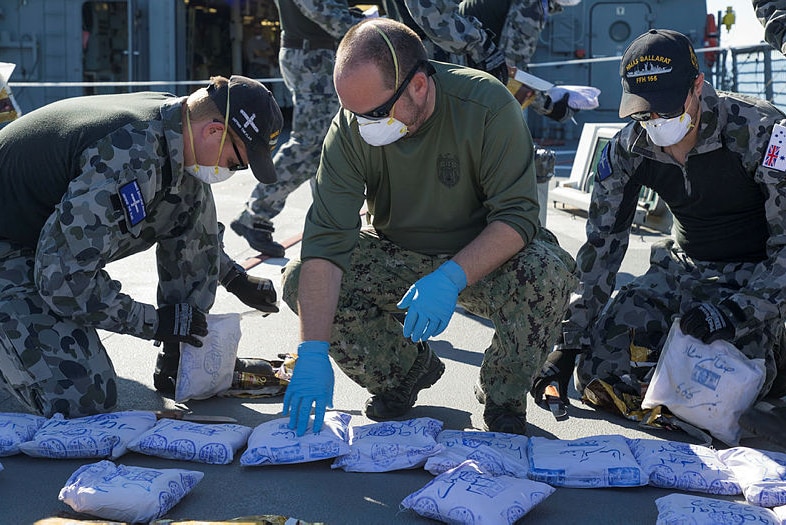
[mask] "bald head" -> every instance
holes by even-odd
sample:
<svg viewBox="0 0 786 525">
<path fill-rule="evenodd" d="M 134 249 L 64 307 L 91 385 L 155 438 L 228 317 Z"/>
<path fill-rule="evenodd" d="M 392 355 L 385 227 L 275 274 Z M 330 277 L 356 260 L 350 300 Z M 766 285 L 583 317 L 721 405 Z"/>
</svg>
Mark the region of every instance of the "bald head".
<svg viewBox="0 0 786 525">
<path fill-rule="evenodd" d="M 364 21 L 352 27 L 342 39 L 337 49 L 334 78 L 338 84 L 341 79 L 350 74 L 359 66 L 374 64 L 380 72 L 386 88 L 395 90 L 406 74 L 417 62 L 427 60 L 426 50 L 417 34 L 405 25 L 387 18 L 373 18 Z M 394 68 L 397 63 L 398 71 Z"/>
</svg>

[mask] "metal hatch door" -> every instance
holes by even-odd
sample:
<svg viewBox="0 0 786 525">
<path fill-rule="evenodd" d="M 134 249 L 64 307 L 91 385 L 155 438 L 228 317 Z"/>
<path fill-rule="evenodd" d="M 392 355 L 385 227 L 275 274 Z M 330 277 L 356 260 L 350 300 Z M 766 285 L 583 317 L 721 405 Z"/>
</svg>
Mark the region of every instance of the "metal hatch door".
<svg viewBox="0 0 786 525">
<path fill-rule="evenodd" d="M 101 1 L 86 1 L 82 6 L 82 48 L 83 80 L 87 82 L 123 82 L 135 80 L 139 66 L 137 60 L 139 53 L 136 48 L 138 37 L 139 14 L 135 8 L 135 0 L 105 0 Z M 112 93 L 127 92 L 129 88 L 117 86 L 86 87 L 83 94 Z"/>
<path fill-rule="evenodd" d="M 650 23 L 653 18 L 651 7 L 645 2 L 604 2 L 593 5 L 590 10 L 589 19 L 591 29 L 589 46 L 590 58 L 611 57 L 616 56 L 621 57 L 630 42 L 636 37 L 650 29 Z M 599 97 L 600 107 L 616 114 L 622 91 L 619 74 L 619 60 L 593 63 L 590 67 L 590 85 L 597 87 L 602 91 Z"/>
</svg>

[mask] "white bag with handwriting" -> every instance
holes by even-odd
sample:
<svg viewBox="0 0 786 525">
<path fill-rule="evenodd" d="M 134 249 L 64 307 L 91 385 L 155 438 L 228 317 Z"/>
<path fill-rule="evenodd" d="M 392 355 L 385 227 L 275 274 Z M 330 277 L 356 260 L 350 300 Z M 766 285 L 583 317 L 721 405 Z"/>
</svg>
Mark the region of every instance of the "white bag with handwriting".
<svg viewBox="0 0 786 525">
<path fill-rule="evenodd" d="M 96 463 L 80 466 L 68 479 L 59 494 L 59 499 L 77 512 L 86 513 L 107 520 L 113 520 L 131 523 L 147 523 L 164 515 L 198 484 L 204 476 L 204 472 L 180 469 L 158 469 L 116 464 L 107 459 Z"/>
<path fill-rule="evenodd" d="M 202 400 L 216 395 L 230 388 L 233 376 L 239 342 L 241 337 L 240 315 L 236 313 L 207 315 L 208 335 L 202 338 L 203 346 L 198 348 L 183 342 L 180 347 L 180 358 L 175 393 L 175 401 L 179 403 L 191 400 Z"/>
<path fill-rule="evenodd" d="M 670 412 L 687 422 L 708 431 L 716 438 L 731 446 L 738 445 L 741 431 L 738 421 L 741 414 L 753 404 L 765 379 L 764 359 L 750 359 L 727 341 L 720 340 L 707 344 L 693 337 L 686 335 L 679 329 L 679 318 L 674 321 L 642 403 L 642 408 L 650 409 L 663 404 Z"/>
</svg>

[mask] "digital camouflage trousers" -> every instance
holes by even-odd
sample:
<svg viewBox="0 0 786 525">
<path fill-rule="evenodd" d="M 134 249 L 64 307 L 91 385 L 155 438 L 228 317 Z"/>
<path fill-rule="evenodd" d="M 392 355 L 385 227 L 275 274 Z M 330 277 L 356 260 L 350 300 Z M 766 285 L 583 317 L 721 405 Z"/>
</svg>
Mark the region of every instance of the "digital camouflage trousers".
<svg viewBox="0 0 786 525">
<path fill-rule="evenodd" d="M 534 375 L 555 343 L 570 294 L 576 288 L 575 261 L 558 243 L 551 232 L 542 228 L 532 242 L 500 267 L 460 293 L 457 303 L 470 313 L 491 321 L 494 331 L 490 345 L 485 351 L 479 374 L 479 382 L 487 397 L 500 406 L 505 405 L 518 412 L 526 413 L 526 397 Z M 349 270 L 344 274 L 336 317 L 334 321 L 330 353 L 337 364 L 350 378 L 374 395 L 398 388 L 414 363 L 417 353 L 417 345 L 402 335 L 403 312 L 395 306 L 415 281 L 438 268 L 449 256 L 430 256 L 406 250 L 378 236 L 374 231 L 365 230 L 360 233 L 359 243 L 354 252 Z M 301 261 L 293 261 L 285 267 L 282 286 L 284 300 L 297 313 L 297 287 Z"/>
<path fill-rule="evenodd" d="M 5 387 L 17 400 L 37 413 L 49 417 L 58 412 L 70 418 L 111 410 L 117 403 L 117 375 L 95 328 L 84 327 L 76 320 L 63 318 L 52 311 L 35 287 L 33 277 L 34 250 L 0 240 L 0 379 Z"/>
<path fill-rule="evenodd" d="M 701 303 L 716 304 L 739 291 L 748 289 L 757 264 L 750 263 L 695 262 L 676 246 L 672 238 L 652 244 L 649 271 L 622 287 L 603 310 L 592 329 L 590 351 L 580 356 L 577 367 L 577 387 L 580 393 L 594 376 L 607 381 L 631 372 L 641 380 L 658 360 L 670 328 L 675 318 Z M 744 331 L 738 325 L 737 336 L 732 342 L 741 352 L 750 358 L 761 358 L 765 360 L 766 380 L 759 394 L 782 392 L 786 380 L 786 334 L 783 317 L 776 314 L 760 320 L 761 312 L 750 312 L 748 326 Z M 631 347 L 639 354 L 633 360 L 631 353 Z M 770 292 L 750 290 L 760 294 Z M 642 367 L 637 363 L 650 363 Z"/>
</svg>

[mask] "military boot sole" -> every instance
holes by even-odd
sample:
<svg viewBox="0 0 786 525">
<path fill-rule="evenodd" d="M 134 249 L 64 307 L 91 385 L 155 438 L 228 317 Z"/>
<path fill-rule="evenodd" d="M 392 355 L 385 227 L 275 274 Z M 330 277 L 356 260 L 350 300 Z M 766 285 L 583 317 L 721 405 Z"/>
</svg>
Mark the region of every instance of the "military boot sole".
<svg viewBox="0 0 786 525">
<path fill-rule="evenodd" d="M 229 227 L 239 236 L 245 239 L 251 248 L 264 255 L 274 258 L 282 258 L 285 254 L 285 248 L 279 243 L 272 240 L 272 235 L 268 232 L 258 231 L 243 224 L 237 221 L 233 221 Z"/>
</svg>

